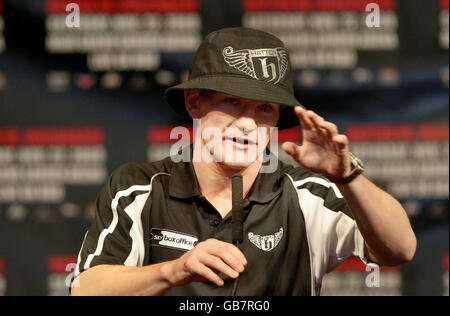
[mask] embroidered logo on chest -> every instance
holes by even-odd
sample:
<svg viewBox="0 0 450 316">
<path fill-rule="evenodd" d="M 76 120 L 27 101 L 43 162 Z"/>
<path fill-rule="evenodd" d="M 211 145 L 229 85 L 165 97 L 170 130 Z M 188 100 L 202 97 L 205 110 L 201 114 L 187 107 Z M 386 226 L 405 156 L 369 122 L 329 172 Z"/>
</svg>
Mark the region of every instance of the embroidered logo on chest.
<svg viewBox="0 0 450 316">
<path fill-rule="evenodd" d="M 283 228 L 279 228 L 281 229 L 277 232 L 273 234 L 264 236 L 256 235 L 254 233 L 250 232 L 248 235 L 249 240 L 256 246 L 260 249 L 268 252 L 275 248 L 278 244 L 282 238 L 283 234 Z"/>
</svg>

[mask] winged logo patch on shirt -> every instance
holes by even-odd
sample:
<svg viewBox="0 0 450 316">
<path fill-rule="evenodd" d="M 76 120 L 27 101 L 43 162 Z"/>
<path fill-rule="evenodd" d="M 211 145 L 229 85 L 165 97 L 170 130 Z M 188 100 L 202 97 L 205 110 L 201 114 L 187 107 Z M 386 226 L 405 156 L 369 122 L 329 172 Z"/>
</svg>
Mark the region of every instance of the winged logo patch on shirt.
<svg viewBox="0 0 450 316">
<path fill-rule="evenodd" d="M 283 235 L 283 228 L 279 228 L 281 229 L 277 232 L 273 234 L 264 236 L 256 235 L 254 233 L 250 232 L 248 235 L 250 241 L 261 250 L 269 252 L 277 246 Z"/>
</svg>

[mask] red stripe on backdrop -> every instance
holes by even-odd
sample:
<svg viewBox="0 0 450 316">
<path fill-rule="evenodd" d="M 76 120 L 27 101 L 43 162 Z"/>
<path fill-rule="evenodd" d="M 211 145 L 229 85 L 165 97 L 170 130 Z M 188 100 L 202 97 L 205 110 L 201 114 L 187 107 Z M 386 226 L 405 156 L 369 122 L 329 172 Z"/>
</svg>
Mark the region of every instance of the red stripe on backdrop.
<svg viewBox="0 0 450 316">
<path fill-rule="evenodd" d="M 365 124 L 357 124 L 346 127 L 345 133 L 350 141 L 414 141 L 415 137 L 414 124 L 392 124 L 370 123 Z"/>
<path fill-rule="evenodd" d="M 193 137 L 193 127 L 191 126 L 163 125 L 165 126 L 154 126 L 149 128 L 147 132 L 147 144 L 169 144 L 177 142 L 182 137 L 180 136 L 175 139 L 170 139 L 170 134 L 174 128 L 179 127 L 181 128 L 180 131 L 184 130 L 189 132 L 189 143 L 192 143 Z M 278 131 L 278 141 L 280 144 L 286 141 L 299 142 L 301 139 L 301 131 L 299 127 L 289 128 L 291 129 L 282 130 Z"/>
<path fill-rule="evenodd" d="M 20 143 L 20 133 L 18 128 L 14 127 L 0 127 L 0 145 L 19 145 Z"/>
<path fill-rule="evenodd" d="M 440 7 L 441 9 L 445 10 L 449 10 L 449 0 L 441 0 L 439 1 Z"/>
<path fill-rule="evenodd" d="M 45 3 L 45 10 L 47 14 L 63 13 L 66 12 L 66 7 L 69 2 L 70 1 L 51 0 L 47 0 Z"/>
<path fill-rule="evenodd" d="M 200 0 L 163 0 L 165 1 L 157 0 L 148 0 L 144 1 L 140 0 L 121 0 L 118 6 L 119 8 L 119 12 L 134 13 L 144 13 L 148 12 L 165 13 L 179 13 L 200 12 Z"/>
<path fill-rule="evenodd" d="M 4 1 L 0 0 L 0 15 L 3 11 L 3 2 Z"/>
<path fill-rule="evenodd" d="M 103 128 L 99 127 L 28 127 L 23 132 L 23 144 L 30 145 L 92 145 L 103 144 L 105 141 L 105 133 Z"/>
<path fill-rule="evenodd" d="M 77 254 L 65 254 L 59 255 L 52 255 L 47 258 L 47 268 L 49 273 L 69 273 L 74 271 L 74 264 L 78 263 L 77 262 Z"/>
<path fill-rule="evenodd" d="M 425 124 L 420 124 L 418 127 L 418 138 L 419 140 L 428 141 L 444 141 L 449 140 L 449 124 L 423 123 Z"/>
<path fill-rule="evenodd" d="M 193 126 L 165 125 L 163 126 L 156 126 L 150 127 L 147 131 L 147 144 L 169 144 L 174 143 L 184 137 L 187 143 L 192 143 L 193 137 Z M 178 136 L 175 134 L 176 139 L 170 139 L 170 133 L 177 127 L 180 132 L 189 134 L 189 139 L 187 139 L 187 134 L 183 136 Z"/>
<path fill-rule="evenodd" d="M 104 129 L 102 127 L 90 126 L 85 127 L 29 127 L 21 129 L 17 127 L 4 127 L 0 128 L 0 145 L 10 145 L 14 146 L 21 145 L 94 145 L 103 144 L 106 138 Z"/>
<path fill-rule="evenodd" d="M 445 253 L 442 260 L 443 268 L 443 269 L 448 271 L 449 269 L 449 253 L 447 253 L 449 252 Z"/>
<path fill-rule="evenodd" d="M 200 12 L 200 0 L 130 0 L 79 0 L 75 1 L 69 0 L 47 0 L 45 6 L 46 12 L 49 14 L 65 13 L 67 5 L 70 3 L 75 3 L 79 5 L 80 11 L 82 13 L 146 13 L 150 12 L 159 13 L 177 13 Z"/>
<path fill-rule="evenodd" d="M 350 257 L 346 260 L 340 265 L 335 269 L 334 268 L 333 272 L 366 272 L 366 266 L 359 258 L 355 257 Z M 395 271 L 399 269 L 399 266 L 390 267 L 380 266 L 380 271 Z M 369 270 L 369 272 L 371 271 L 373 270 Z"/>
<path fill-rule="evenodd" d="M 283 144 L 281 143 L 288 141 L 294 142 L 298 142 L 300 141 L 302 136 L 300 127 L 295 127 L 287 129 L 278 131 L 278 140 L 279 144 Z"/>
<path fill-rule="evenodd" d="M 348 136 L 349 140 L 354 142 L 361 141 L 442 141 L 449 141 L 449 123 L 433 123 L 411 124 L 407 123 L 403 124 L 365 123 L 367 124 L 357 124 L 348 126 L 344 133 Z"/>
<path fill-rule="evenodd" d="M 4 274 L 5 272 L 5 261 L 1 256 L 0 258 L 0 274 Z"/>
<path fill-rule="evenodd" d="M 334 12 L 347 11 L 364 11 L 368 3 L 375 3 L 384 11 L 392 11 L 396 10 L 397 6 L 396 0 L 378 0 L 375 2 L 372 0 L 338 0 L 340 1 L 332 0 L 242 0 L 242 8 L 244 12 L 261 12 L 276 11 L 280 12 L 293 11 L 301 11 L 305 12 L 318 11 L 330 11 Z"/>
</svg>

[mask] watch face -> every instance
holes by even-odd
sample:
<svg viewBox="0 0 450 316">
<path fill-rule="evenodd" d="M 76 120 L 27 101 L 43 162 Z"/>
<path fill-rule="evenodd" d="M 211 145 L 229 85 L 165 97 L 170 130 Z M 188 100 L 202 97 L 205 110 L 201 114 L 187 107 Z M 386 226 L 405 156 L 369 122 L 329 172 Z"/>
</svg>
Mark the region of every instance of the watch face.
<svg viewBox="0 0 450 316">
<path fill-rule="evenodd" d="M 362 168 L 364 168 L 364 166 L 361 160 L 357 157 L 355 157 L 356 159 L 355 158 L 357 165 L 358 165 Z"/>
<path fill-rule="evenodd" d="M 363 170 L 364 169 L 364 165 L 360 159 L 350 152 L 351 162 L 354 167 L 354 168 Z"/>
</svg>

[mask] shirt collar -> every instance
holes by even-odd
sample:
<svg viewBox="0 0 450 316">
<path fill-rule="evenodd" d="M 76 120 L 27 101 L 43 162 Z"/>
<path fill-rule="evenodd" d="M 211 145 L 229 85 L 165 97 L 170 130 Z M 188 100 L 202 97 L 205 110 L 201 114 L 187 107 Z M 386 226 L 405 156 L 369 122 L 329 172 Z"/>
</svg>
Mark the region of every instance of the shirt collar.
<svg viewBox="0 0 450 316">
<path fill-rule="evenodd" d="M 198 183 L 192 162 L 174 162 L 173 165 L 169 182 L 169 195 L 176 198 L 185 199 L 197 197 L 201 196 Z"/>
<path fill-rule="evenodd" d="M 248 194 L 248 198 L 249 202 L 255 202 L 263 204 L 267 203 L 274 199 L 281 191 L 280 180 L 280 174 L 281 162 L 275 157 L 277 164 L 277 168 L 274 172 L 270 173 L 265 173 L 259 172 L 256 178 L 252 188 Z"/>
<path fill-rule="evenodd" d="M 174 162 L 172 168 L 169 183 L 169 195 L 176 198 L 183 199 L 196 198 L 202 196 L 192 162 L 178 162 Z M 264 204 L 269 202 L 281 193 L 280 182 L 281 169 L 284 164 L 274 156 L 271 158 L 277 160 L 277 167 L 275 171 L 271 173 L 263 173 L 259 172 L 251 189 L 247 197 L 247 201 Z M 192 149 L 191 151 L 191 161 L 192 161 Z"/>
</svg>

